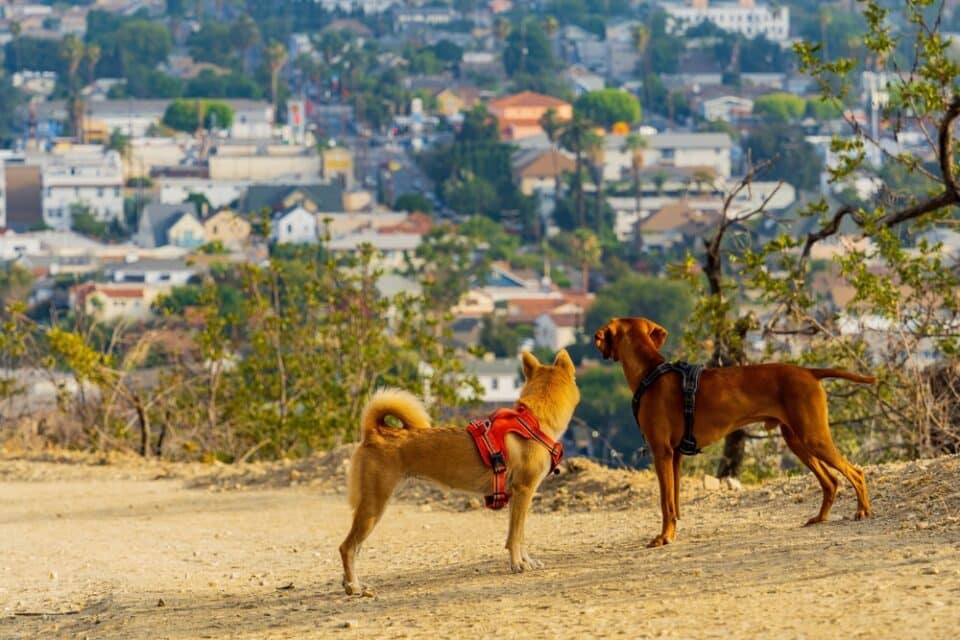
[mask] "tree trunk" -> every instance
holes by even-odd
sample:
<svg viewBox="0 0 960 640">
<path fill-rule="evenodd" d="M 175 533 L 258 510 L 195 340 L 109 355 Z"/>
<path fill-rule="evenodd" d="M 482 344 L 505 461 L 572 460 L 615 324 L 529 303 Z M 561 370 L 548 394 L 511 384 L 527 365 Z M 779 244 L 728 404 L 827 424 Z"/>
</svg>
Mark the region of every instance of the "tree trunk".
<svg viewBox="0 0 960 640">
<path fill-rule="evenodd" d="M 745 453 L 745 445 L 747 437 L 747 433 L 742 429 L 733 432 L 727 435 L 724 440 L 723 456 L 718 464 L 717 477 L 721 478 L 726 477 L 731 477 L 735 478 L 739 476 L 741 472 Z"/>
<path fill-rule="evenodd" d="M 583 191 L 582 168 L 582 151 L 578 149 L 576 155 L 576 203 L 579 226 L 586 228 L 584 195 Z"/>
</svg>

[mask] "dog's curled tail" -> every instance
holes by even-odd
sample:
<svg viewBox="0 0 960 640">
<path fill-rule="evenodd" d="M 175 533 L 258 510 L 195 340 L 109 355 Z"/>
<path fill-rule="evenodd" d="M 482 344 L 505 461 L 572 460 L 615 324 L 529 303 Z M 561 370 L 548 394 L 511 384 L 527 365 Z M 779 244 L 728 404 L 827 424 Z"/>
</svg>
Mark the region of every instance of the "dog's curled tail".
<svg viewBox="0 0 960 640">
<path fill-rule="evenodd" d="M 415 429 L 428 428 L 432 425 L 430 418 L 422 402 L 410 392 L 397 388 L 380 388 L 374 393 L 363 409 L 361 416 L 361 422 L 360 441 L 365 442 L 374 433 L 383 433 L 387 430 L 393 430 L 397 428 L 386 425 L 384 418 L 389 415 L 395 417 L 401 422 L 404 429 Z"/>
<path fill-rule="evenodd" d="M 860 383 L 864 383 L 871 384 L 877 381 L 876 377 L 872 376 L 867 376 L 858 374 L 841 369 L 829 368 L 822 368 L 818 369 L 808 369 L 818 380 L 824 378 L 841 378 Z"/>
</svg>

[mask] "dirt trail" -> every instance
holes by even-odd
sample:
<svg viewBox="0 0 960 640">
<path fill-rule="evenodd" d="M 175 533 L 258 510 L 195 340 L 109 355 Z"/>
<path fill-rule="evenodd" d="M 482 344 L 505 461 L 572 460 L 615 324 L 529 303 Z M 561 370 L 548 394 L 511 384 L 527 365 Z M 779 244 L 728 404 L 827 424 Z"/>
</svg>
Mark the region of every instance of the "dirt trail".
<svg viewBox="0 0 960 640">
<path fill-rule="evenodd" d="M 360 556 L 361 577 L 378 591 L 375 598 L 350 598 L 342 594 L 337 546 L 348 528 L 349 512 L 341 491 L 346 450 L 308 461 L 241 468 L 137 462 L 126 458 L 48 457 L 47 461 L 0 458 L 0 638 L 83 638 L 534 637 L 821 638 L 840 637 L 954 638 L 960 618 L 960 457 L 868 468 L 867 475 L 877 517 L 860 523 L 849 519 L 856 506 L 851 489 L 844 487 L 827 525 L 799 527 L 819 507 L 819 488 L 811 475 L 775 481 L 740 491 L 706 491 L 697 480 L 685 479 L 678 544 L 650 551 L 643 546 L 658 530 L 655 481 L 651 474 L 613 471 L 578 461 L 560 477 L 548 479 L 527 528 L 532 551 L 547 567 L 534 573 L 511 575 L 505 550 L 506 514 L 476 509 L 469 499 L 413 484 L 387 512 Z"/>
</svg>

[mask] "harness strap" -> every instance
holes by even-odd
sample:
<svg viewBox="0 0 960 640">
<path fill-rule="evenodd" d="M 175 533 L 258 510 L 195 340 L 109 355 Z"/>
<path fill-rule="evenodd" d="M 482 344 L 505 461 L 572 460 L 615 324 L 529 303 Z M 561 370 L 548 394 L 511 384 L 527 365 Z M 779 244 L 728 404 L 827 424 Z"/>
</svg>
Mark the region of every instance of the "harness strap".
<svg viewBox="0 0 960 640">
<path fill-rule="evenodd" d="M 540 429 L 536 418 L 525 405 L 520 404 L 516 410 L 497 410 L 487 418 L 472 421 L 467 428 L 474 440 L 482 459 L 493 471 L 493 492 L 485 497 L 485 505 L 492 509 L 500 509 L 508 503 L 510 496 L 506 491 L 506 455 L 505 438 L 508 433 L 514 433 L 528 440 L 534 440 L 549 451 L 551 460 L 551 472 L 559 472 L 557 468 L 563 456 L 563 447 L 561 442 L 555 442 Z"/>
<path fill-rule="evenodd" d="M 642 395 L 656 380 L 666 373 L 673 371 L 680 373 L 683 396 L 683 406 L 684 428 L 682 439 L 676 449 L 683 455 L 695 455 L 701 452 L 697 445 L 693 432 L 696 394 L 698 390 L 700 379 L 703 369 L 703 365 L 693 365 L 680 361 L 674 362 L 663 362 L 647 375 L 639 384 L 633 396 L 632 402 L 633 414 L 639 426 L 639 407 Z"/>
</svg>

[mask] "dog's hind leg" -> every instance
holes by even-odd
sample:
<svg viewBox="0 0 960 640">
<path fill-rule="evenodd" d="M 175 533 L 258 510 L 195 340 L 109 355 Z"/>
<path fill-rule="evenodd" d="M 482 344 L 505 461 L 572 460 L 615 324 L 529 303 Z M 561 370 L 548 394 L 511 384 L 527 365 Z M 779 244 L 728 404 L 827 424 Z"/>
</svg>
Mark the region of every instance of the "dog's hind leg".
<svg viewBox="0 0 960 640">
<path fill-rule="evenodd" d="M 835 476 L 827 470 L 823 463 L 809 452 L 786 424 L 781 424 L 780 429 L 789 448 L 813 473 L 822 487 L 823 497 L 819 513 L 805 522 L 806 526 L 826 521 L 836 496 L 839 484 Z"/>
<path fill-rule="evenodd" d="M 820 388 L 821 395 L 817 403 L 801 414 L 791 418 L 789 422 L 791 428 L 800 440 L 804 448 L 821 461 L 840 472 L 852 485 L 857 495 L 858 505 L 856 516 L 857 520 L 870 516 L 872 512 L 867 491 L 864 473 L 849 462 L 836 448 L 830 433 L 827 415 L 825 392 Z"/>
<path fill-rule="evenodd" d="M 391 495 L 399 480 L 391 474 L 376 476 L 376 481 L 360 488 L 360 499 L 354 512 L 353 522 L 349 533 L 339 548 L 344 570 L 343 586 L 347 595 L 368 595 L 372 593 L 360 583 L 355 570 L 355 562 L 360 546 L 369 535 L 381 517 Z"/>
<path fill-rule="evenodd" d="M 674 492 L 674 502 L 676 517 L 678 521 L 680 518 L 680 509 L 679 505 L 680 501 L 680 483 L 682 455 L 679 451 L 675 451 L 673 455 Z"/>
<path fill-rule="evenodd" d="M 836 448 L 831 438 L 824 442 L 820 442 L 810 446 L 812 453 L 821 460 L 841 473 L 851 483 L 857 496 L 858 506 L 855 516 L 857 520 L 870 516 L 872 512 L 863 471 L 853 466 Z"/>
</svg>

